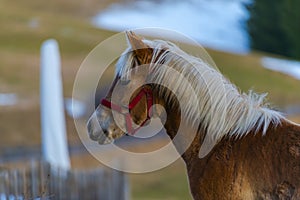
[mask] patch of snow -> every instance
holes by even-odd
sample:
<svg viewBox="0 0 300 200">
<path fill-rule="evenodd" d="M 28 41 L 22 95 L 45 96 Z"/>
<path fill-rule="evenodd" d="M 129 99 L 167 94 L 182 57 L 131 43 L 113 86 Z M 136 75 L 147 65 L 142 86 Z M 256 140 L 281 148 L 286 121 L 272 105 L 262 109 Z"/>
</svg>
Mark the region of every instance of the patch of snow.
<svg viewBox="0 0 300 200">
<path fill-rule="evenodd" d="M 66 98 L 68 99 L 65 99 L 65 108 L 67 112 L 68 115 L 73 118 L 76 119 L 83 117 L 86 113 L 86 105 L 82 102 L 78 100 L 70 98 Z"/>
<path fill-rule="evenodd" d="M 18 99 L 16 94 L 12 93 L 0 93 L 0 106 L 11 106 L 17 104 Z"/>
<path fill-rule="evenodd" d="M 288 60 L 275 58 L 267 57 L 263 57 L 261 60 L 262 65 L 266 68 L 272 70 L 280 72 L 288 75 L 300 80 L 300 62 L 298 61 Z"/>
<path fill-rule="evenodd" d="M 141 1 L 137 1 L 128 5 L 114 4 L 104 11 L 95 16 L 92 20 L 93 24 L 98 27 L 118 31 L 123 31 L 129 29 L 152 27 L 165 28 L 180 32 L 195 39 L 203 45 L 215 49 L 237 53 L 246 53 L 250 50 L 248 35 L 245 29 L 245 22 L 250 15 L 244 5 L 246 3 L 250 3 L 252 0 L 233 0 L 229 1 L 225 0 L 214 0 L 210 1 L 204 0 L 176 1 L 163 1 L 158 4 L 156 1 L 143 0 Z"/>
</svg>

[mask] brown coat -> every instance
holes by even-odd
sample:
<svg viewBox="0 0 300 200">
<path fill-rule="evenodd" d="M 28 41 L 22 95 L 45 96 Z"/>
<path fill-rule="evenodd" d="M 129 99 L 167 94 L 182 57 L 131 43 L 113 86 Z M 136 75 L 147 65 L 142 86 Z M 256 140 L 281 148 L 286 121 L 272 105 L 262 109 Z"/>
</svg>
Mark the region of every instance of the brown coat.
<svg viewBox="0 0 300 200">
<path fill-rule="evenodd" d="M 186 153 L 182 156 L 186 164 L 189 180 L 191 192 L 195 200 L 216 199 L 228 199 L 232 200 L 239 199 L 291 199 L 293 200 L 300 199 L 300 127 L 284 121 L 281 126 L 276 127 L 270 127 L 266 135 L 250 133 L 240 139 L 228 138 L 223 138 L 206 157 L 200 159 L 198 156 L 200 145 L 200 132 Z M 170 125 L 167 121 L 166 127 L 168 131 Z M 169 122 L 177 121 L 174 119 L 169 119 Z M 172 129 L 169 133 L 172 137 Z"/>
</svg>

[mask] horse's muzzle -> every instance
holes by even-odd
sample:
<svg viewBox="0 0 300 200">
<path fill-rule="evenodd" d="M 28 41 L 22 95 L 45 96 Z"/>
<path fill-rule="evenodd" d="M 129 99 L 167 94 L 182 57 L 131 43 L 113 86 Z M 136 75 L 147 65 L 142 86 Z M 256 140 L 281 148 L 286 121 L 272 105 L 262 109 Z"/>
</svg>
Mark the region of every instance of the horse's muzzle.
<svg viewBox="0 0 300 200">
<path fill-rule="evenodd" d="M 98 120 L 96 113 L 94 113 L 90 118 L 87 123 L 87 128 L 89 136 L 91 140 L 98 141 L 99 144 L 109 144 L 114 140 L 111 138 L 109 138 L 109 135 L 107 130 L 102 128 Z"/>
</svg>

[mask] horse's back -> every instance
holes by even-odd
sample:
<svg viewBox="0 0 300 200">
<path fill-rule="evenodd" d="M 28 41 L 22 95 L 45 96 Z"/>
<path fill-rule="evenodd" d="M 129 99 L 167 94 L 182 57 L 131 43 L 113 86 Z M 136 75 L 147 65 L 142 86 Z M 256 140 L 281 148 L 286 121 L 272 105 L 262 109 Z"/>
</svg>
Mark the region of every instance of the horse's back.
<svg viewBox="0 0 300 200">
<path fill-rule="evenodd" d="M 203 159 L 195 159 L 195 162 L 191 163 L 188 171 L 192 193 L 195 199 L 275 199 L 291 199 L 293 200 L 300 199 L 300 127 L 284 121 L 280 126 L 269 129 L 266 135 L 250 133 L 241 139 L 236 140 L 228 138 L 223 139 L 213 150 L 208 156 Z"/>
<path fill-rule="evenodd" d="M 284 121 L 279 127 L 270 128 L 266 135 L 254 141 L 251 146 L 248 146 L 248 155 L 246 161 L 247 165 L 245 165 L 246 169 L 249 173 L 248 178 L 254 193 L 255 199 L 300 199 L 300 127 L 290 123 L 291 122 Z M 257 136 L 253 137 L 257 139 Z"/>
</svg>

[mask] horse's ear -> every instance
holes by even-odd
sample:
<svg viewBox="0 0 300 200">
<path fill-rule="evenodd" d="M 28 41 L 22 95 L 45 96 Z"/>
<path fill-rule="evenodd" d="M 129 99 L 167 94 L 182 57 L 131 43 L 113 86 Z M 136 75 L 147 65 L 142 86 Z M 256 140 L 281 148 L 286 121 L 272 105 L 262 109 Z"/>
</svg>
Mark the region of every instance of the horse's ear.
<svg viewBox="0 0 300 200">
<path fill-rule="evenodd" d="M 143 38 L 140 38 L 142 37 L 136 35 L 135 33 L 131 31 L 127 31 L 126 34 L 128 43 L 132 49 L 133 53 L 134 52 L 139 64 L 147 64 L 152 60 L 150 60 L 152 56 L 152 50 L 148 45 L 143 42 Z"/>
</svg>

